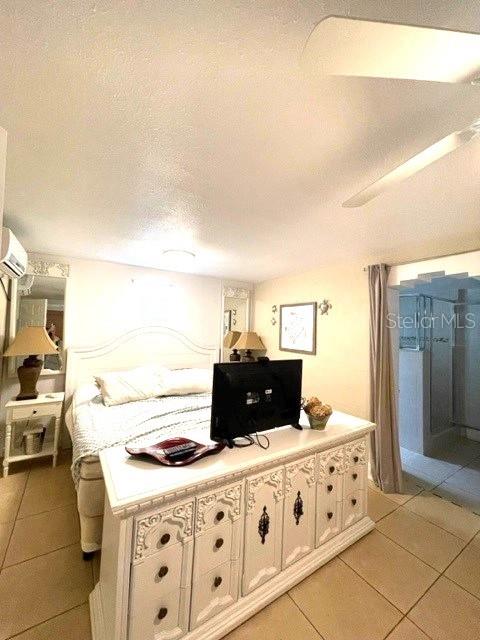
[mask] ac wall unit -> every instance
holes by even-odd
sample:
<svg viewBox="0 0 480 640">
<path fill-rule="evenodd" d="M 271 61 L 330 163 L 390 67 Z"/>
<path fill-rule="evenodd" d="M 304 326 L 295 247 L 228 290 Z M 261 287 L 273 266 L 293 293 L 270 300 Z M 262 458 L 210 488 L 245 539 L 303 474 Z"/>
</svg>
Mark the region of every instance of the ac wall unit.
<svg viewBox="0 0 480 640">
<path fill-rule="evenodd" d="M 27 253 L 10 229 L 3 227 L 2 232 L 0 255 L 0 270 L 4 272 L 9 277 L 17 279 L 21 277 L 25 274 L 28 260 Z"/>
</svg>

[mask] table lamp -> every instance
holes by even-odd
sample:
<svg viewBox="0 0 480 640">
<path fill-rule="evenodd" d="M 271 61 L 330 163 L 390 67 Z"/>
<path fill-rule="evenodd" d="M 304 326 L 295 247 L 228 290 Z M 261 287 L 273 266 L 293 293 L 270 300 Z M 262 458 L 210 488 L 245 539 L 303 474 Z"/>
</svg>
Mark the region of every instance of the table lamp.
<svg viewBox="0 0 480 640">
<path fill-rule="evenodd" d="M 243 362 L 253 362 L 256 360 L 252 355 L 251 350 L 265 350 L 266 348 L 259 336 L 254 332 L 242 332 L 239 338 L 235 343 L 235 348 L 245 350 L 247 351 L 242 355 L 241 360 Z"/>
<path fill-rule="evenodd" d="M 58 353 L 58 349 L 48 335 L 43 326 L 25 326 L 20 329 L 15 337 L 13 342 L 7 349 L 3 355 L 9 357 L 27 355 L 28 356 L 17 370 L 20 386 L 20 392 L 15 399 L 22 400 L 34 399 L 38 397 L 38 392 L 35 388 L 42 368 L 43 362 L 37 355 L 28 355 L 30 354 L 54 354 Z"/>
<path fill-rule="evenodd" d="M 240 361 L 240 355 L 236 346 L 235 346 L 237 341 L 241 334 L 239 331 L 228 331 L 225 335 L 223 342 L 223 346 L 228 349 L 233 349 L 233 351 L 229 356 L 230 361 Z"/>
</svg>

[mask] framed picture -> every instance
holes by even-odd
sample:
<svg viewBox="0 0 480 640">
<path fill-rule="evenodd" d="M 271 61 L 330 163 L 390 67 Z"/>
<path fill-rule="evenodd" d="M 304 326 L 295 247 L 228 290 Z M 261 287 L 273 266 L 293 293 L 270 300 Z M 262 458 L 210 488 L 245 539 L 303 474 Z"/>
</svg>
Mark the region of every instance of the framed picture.
<svg viewBox="0 0 480 640">
<path fill-rule="evenodd" d="M 316 326 L 317 304 L 316 302 L 280 305 L 280 326 L 279 349 L 285 351 L 315 355 L 316 353 Z"/>
<path fill-rule="evenodd" d="M 231 329 L 232 321 L 232 314 L 231 310 L 225 310 L 224 312 L 223 325 L 223 333 L 224 337 Z"/>
</svg>

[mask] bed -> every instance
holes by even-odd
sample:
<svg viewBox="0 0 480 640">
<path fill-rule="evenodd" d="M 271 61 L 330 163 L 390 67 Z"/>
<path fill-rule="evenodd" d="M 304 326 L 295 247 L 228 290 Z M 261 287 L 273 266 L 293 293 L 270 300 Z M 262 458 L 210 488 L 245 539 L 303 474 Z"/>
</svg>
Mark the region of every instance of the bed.
<svg viewBox="0 0 480 640">
<path fill-rule="evenodd" d="M 144 400 L 111 407 L 104 407 L 98 388 L 94 384 L 94 376 L 110 371 L 121 371 L 144 365 L 157 363 L 171 369 L 200 368 L 212 367 L 214 362 L 218 360 L 219 352 L 217 347 L 197 345 L 183 334 L 170 328 L 161 326 L 151 326 L 132 330 L 105 344 L 91 348 L 69 349 L 67 353 L 66 392 L 66 424 L 72 439 L 73 454 L 72 473 L 77 491 L 77 501 L 81 532 L 81 547 L 85 556 L 101 549 L 104 502 L 104 482 L 98 454 L 103 449 L 128 442 L 140 445 L 157 441 L 167 434 L 184 435 L 202 433 L 208 439 L 209 422 L 211 399 L 209 394 L 204 393 Z"/>
</svg>

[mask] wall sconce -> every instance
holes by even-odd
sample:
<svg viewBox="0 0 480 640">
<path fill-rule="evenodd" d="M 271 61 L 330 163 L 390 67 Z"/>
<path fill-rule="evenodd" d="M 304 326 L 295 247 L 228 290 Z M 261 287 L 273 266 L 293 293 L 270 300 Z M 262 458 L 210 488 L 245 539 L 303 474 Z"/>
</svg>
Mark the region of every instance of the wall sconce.
<svg viewBox="0 0 480 640">
<path fill-rule="evenodd" d="M 329 310 L 332 308 L 332 304 L 330 303 L 328 299 L 324 299 L 318 306 L 320 313 L 320 315 L 328 315 Z"/>
<path fill-rule="evenodd" d="M 271 319 L 271 323 L 273 326 L 276 325 L 277 321 L 275 317 L 272 317 Z M 272 309 L 272 314 L 275 314 L 277 311 L 277 305 L 273 305 L 271 311 Z"/>
</svg>

